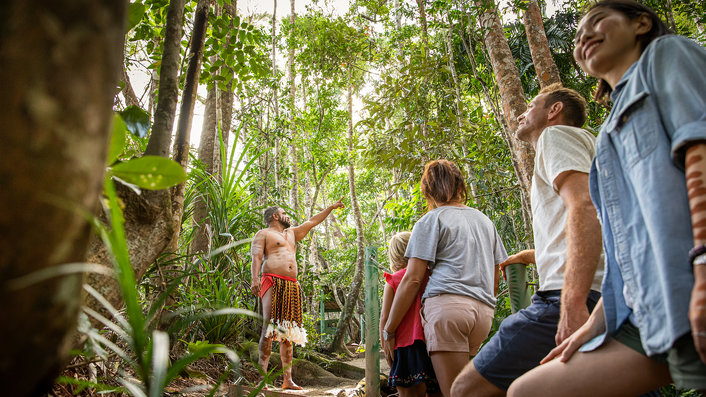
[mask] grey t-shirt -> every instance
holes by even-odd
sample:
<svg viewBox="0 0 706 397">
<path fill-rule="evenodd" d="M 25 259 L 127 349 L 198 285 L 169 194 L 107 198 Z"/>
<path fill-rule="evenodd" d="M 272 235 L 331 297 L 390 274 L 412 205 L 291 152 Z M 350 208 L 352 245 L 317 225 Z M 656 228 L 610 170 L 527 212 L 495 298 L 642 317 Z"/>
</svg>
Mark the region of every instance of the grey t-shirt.
<svg viewBox="0 0 706 397">
<path fill-rule="evenodd" d="M 507 253 L 492 221 L 478 210 L 466 207 L 443 206 L 426 213 L 415 225 L 405 254 L 407 258 L 417 258 L 428 261 L 431 273 L 423 298 L 444 294 L 453 294 L 469 296 L 494 307 L 496 303 L 494 292 L 494 284 L 495 266 L 507 258 Z"/>
</svg>

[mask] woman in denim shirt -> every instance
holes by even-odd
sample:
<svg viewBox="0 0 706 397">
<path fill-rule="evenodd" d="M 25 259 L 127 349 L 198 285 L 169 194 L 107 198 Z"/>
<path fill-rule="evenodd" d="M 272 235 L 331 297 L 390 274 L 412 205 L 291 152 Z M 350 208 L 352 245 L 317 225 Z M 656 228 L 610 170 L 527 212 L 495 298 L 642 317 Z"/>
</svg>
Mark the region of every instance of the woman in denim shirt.
<svg viewBox="0 0 706 397">
<path fill-rule="evenodd" d="M 706 203 L 706 54 L 704 48 L 689 39 L 671 35 L 653 11 L 633 1 L 598 1 L 581 20 L 576 35 L 574 57 L 584 71 L 600 80 L 595 99 L 612 101 L 612 109 L 600 132 L 590 178 L 591 194 L 603 227 L 603 241 L 607 259 L 602 298 L 587 323 L 548 355 L 541 366 L 521 377 L 510 387 L 509 396 L 558 395 L 583 396 L 638 395 L 673 382 L 680 388 L 706 390 Z"/>
</svg>

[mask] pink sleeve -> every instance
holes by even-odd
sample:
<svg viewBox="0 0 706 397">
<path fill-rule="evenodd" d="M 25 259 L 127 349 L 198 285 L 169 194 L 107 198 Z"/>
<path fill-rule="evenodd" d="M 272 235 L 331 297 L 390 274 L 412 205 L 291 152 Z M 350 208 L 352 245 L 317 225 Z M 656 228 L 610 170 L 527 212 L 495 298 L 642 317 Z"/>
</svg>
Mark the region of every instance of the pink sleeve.
<svg viewBox="0 0 706 397">
<path fill-rule="evenodd" d="M 394 276 L 386 272 L 384 272 L 383 275 L 387 283 L 394 287 L 396 287 L 395 283 L 394 282 Z"/>
</svg>

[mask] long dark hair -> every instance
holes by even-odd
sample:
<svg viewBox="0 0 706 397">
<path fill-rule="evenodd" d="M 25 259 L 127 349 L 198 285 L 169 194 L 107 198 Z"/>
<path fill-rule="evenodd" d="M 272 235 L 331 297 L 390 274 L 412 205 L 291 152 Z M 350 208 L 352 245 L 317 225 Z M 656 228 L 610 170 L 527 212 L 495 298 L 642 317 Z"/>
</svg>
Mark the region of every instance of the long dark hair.
<svg viewBox="0 0 706 397">
<path fill-rule="evenodd" d="M 652 9 L 635 1 L 629 0 L 603 0 L 596 3 L 586 10 L 584 16 L 592 10 L 599 8 L 608 8 L 619 12 L 625 15 L 628 19 L 632 20 L 639 17 L 644 14 L 648 15 L 652 23 L 651 30 L 639 37 L 639 39 L 642 53 L 650 43 L 660 36 L 671 34 L 671 32 L 667 26 Z M 594 97 L 596 101 L 605 105 L 608 103 L 610 94 L 613 90 L 605 80 L 601 79 L 597 87 Z"/>
</svg>

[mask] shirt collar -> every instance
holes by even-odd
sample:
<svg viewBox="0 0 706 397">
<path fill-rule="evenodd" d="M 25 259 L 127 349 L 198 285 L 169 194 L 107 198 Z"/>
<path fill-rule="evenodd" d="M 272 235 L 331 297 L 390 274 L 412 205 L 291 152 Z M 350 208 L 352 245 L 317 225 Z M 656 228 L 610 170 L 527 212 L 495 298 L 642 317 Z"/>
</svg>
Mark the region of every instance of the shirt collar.
<svg viewBox="0 0 706 397">
<path fill-rule="evenodd" d="M 614 104 L 616 102 L 617 98 L 624 87 L 630 79 L 637 65 L 637 61 L 632 64 L 624 74 L 610 95 L 611 100 Z"/>
</svg>

